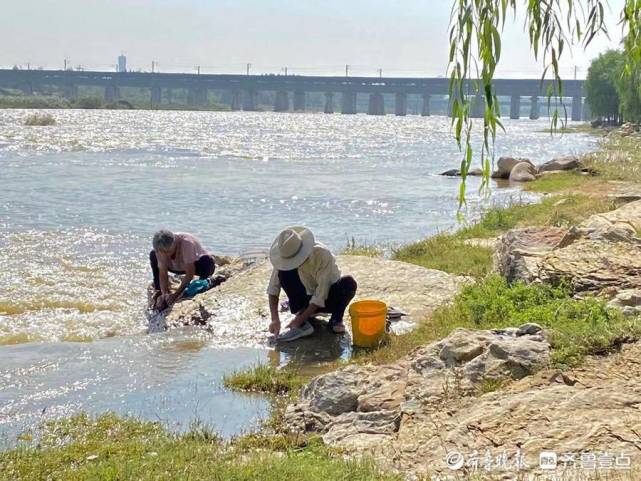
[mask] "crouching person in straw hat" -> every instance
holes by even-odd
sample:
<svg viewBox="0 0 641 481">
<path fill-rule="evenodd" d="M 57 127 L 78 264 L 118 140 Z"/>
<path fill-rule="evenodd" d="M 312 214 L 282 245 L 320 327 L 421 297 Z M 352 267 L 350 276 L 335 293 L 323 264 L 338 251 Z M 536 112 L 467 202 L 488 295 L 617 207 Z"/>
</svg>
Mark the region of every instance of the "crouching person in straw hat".
<svg viewBox="0 0 641 481">
<path fill-rule="evenodd" d="M 310 335 L 314 332 L 314 327 L 307 321 L 318 312 L 330 313 L 330 328 L 336 333 L 344 333 L 343 316 L 348 305 L 356 294 L 357 284 L 352 276 L 342 276 L 333 255 L 325 245 L 316 242 L 314 236 L 310 230 L 304 227 L 290 227 L 282 231 L 275 240 L 270 251 L 270 260 L 274 267 L 267 291 L 271 315 L 270 332 L 277 336 L 279 341 L 290 341 Z M 296 316 L 288 326 L 289 330 L 279 336 L 281 328 L 279 313 L 279 295 L 282 288 L 289 299 L 289 308 Z"/>
</svg>

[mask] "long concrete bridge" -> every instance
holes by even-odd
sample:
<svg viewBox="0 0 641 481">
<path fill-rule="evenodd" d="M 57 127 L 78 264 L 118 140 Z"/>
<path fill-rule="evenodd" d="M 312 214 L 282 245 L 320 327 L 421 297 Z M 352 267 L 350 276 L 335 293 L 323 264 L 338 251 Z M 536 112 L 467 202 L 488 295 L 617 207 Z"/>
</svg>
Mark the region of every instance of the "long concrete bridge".
<svg viewBox="0 0 641 481">
<path fill-rule="evenodd" d="M 325 95 L 324 109 L 326 113 L 340 112 L 344 114 L 356 114 L 357 94 L 369 96 L 367 112 L 372 115 L 385 115 L 384 95 L 392 95 L 394 99 L 394 114 L 402 116 L 408 114 L 408 95 L 419 95 L 422 102 L 420 113 L 425 116 L 431 115 L 430 103 L 433 98 L 447 96 L 449 91 L 449 78 L 407 78 L 332 76 L 191 74 L 46 70 L 0 70 L 0 87 L 18 89 L 26 95 L 37 93 L 45 86 L 58 88 L 67 98 L 72 99 L 78 97 L 78 87 L 85 86 L 104 88 L 105 101 L 114 102 L 120 98 L 120 89 L 127 87 L 148 89 L 151 106 L 161 104 L 164 90 L 185 89 L 188 93 L 188 104 L 195 106 L 207 103 L 208 91 L 228 91 L 229 109 L 252 111 L 258 108 L 257 97 L 259 92 L 274 92 L 273 109 L 280 112 L 291 111 L 306 111 L 307 93 L 319 92 Z M 495 83 L 496 95 L 510 101 L 510 118 L 520 118 L 522 99 L 530 104 L 530 118 L 535 119 L 539 118 L 540 105 L 544 99 L 547 104 L 548 83 L 541 84 L 540 79 L 497 79 Z M 571 120 L 581 120 L 587 118 L 587 109 L 584 102 L 583 80 L 565 80 L 563 96 L 571 101 Z M 482 97 L 476 97 L 472 103 L 472 113 L 476 118 L 483 115 L 484 101 Z"/>
</svg>

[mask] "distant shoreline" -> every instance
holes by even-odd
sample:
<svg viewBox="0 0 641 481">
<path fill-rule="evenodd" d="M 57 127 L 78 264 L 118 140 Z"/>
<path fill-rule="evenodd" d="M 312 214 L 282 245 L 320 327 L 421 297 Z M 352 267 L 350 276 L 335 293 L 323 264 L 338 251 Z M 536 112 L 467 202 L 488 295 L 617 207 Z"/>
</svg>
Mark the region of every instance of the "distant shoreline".
<svg viewBox="0 0 641 481">
<path fill-rule="evenodd" d="M 195 106 L 184 104 L 153 104 L 149 102 L 122 100 L 111 102 L 106 102 L 98 97 L 81 97 L 71 100 L 57 96 L 24 96 L 0 95 L 0 109 L 65 109 L 88 110 L 158 110 L 181 111 L 229 111 L 229 107 L 221 104 L 211 104 L 203 106 Z"/>
</svg>

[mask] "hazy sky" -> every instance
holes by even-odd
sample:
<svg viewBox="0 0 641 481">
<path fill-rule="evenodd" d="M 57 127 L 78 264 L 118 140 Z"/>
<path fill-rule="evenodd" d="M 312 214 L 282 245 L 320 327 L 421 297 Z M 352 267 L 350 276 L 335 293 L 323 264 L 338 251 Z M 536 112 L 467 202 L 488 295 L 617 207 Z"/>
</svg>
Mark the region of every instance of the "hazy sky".
<svg viewBox="0 0 641 481">
<path fill-rule="evenodd" d="M 150 70 L 152 60 L 157 61 L 160 71 L 193 71 L 198 64 L 205 73 L 242 73 L 247 62 L 252 63 L 252 73 L 277 73 L 286 65 L 293 74 L 341 74 L 349 63 L 353 75 L 376 75 L 379 67 L 389 76 L 442 76 L 446 69 L 449 14 L 452 0 L 48 0 L 4 0 L 0 17 L 0 66 L 26 65 L 62 68 L 64 57 L 73 65 L 92 69 L 113 70 L 119 52 L 127 54 L 129 68 Z M 532 59 L 522 20 L 506 26 L 500 76 L 538 76 L 542 70 Z M 585 76 L 590 59 L 607 48 L 617 45 L 621 35 L 617 21 L 623 0 L 610 0 L 609 22 L 612 40 L 599 39 L 585 52 L 578 46 L 562 62 L 564 75 L 572 77 L 575 64 L 579 67 L 579 77 Z"/>
</svg>

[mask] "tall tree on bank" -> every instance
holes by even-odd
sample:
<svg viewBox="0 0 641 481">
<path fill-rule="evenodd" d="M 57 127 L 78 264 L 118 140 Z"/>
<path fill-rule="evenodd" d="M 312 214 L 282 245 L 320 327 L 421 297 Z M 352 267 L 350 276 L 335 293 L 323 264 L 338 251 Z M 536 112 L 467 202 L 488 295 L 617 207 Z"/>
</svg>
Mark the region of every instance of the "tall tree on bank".
<svg viewBox="0 0 641 481">
<path fill-rule="evenodd" d="M 460 168 L 462 179 L 459 195 L 460 206 L 465 202 L 466 177 L 472 163 L 473 153 L 471 142 L 472 125 L 469 95 L 478 93 L 484 97 L 486 103 L 483 119 L 483 130 L 484 138 L 480 153 L 483 174 L 483 186 L 487 186 L 490 177 L 494 143 L 500 123 L 499 104 L 493 86 L 494 76 L 501 57 L 501 32 L 509 16 L 516 16 L 517 11 L 524 11 L 525 23 L 534 57 L 543 61 L 544 67 L 543 80 L 548 74 L 551 79 L 548 90 L 548 106 L 553 97 L 562 97 L 563 87 L 559 71 L 559 61 L 573 45 L 588 46 L 597 35 L 607 34 L 604 22 L 607 0 L 454 0 L 450 24 L 450 46 L 449 63 L 450 93 L 452 100 L 452 120 L 456 140 L 463 154 Z M 631 81 L 638 78 L 641 71 L 641 0 L 626 0 L 621 16 L 621 23 L 624 30 L 625 78 Z M 555 108 L 552 114 L 552 127 L 556 129 L 559 121 L 563 122 L 565 117 Z"/>
<path fill-rule="evenodd" d="M 623 55 L 620 51 L 614 50 L 610 50 L 593 60 L 589 68 L 585 85 L 585 92 L 587 97 L 587 101 L 593 114 L 604 119 L 607 122 L 611 124 L 619 124 L 620 114 L 620 99 L 617 87 L 622 77 L 625 59 Z"/>
</svg>

